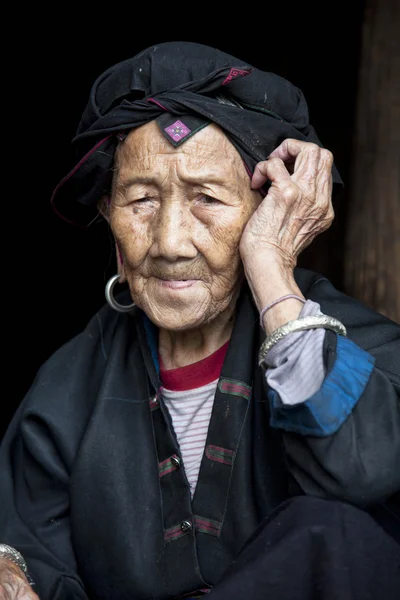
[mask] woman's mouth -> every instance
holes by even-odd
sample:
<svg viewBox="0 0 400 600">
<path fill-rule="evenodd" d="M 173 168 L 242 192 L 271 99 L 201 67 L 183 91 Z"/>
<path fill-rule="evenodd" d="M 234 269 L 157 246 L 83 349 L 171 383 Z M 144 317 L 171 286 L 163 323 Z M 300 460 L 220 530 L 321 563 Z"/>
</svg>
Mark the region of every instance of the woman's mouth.
<svg viewBox="0 0 400 600">
<path fill-rule="evenodd" d="M 182 289 L 190 287 L 198 281 L 194 279 L 182 280 L 170 280 L 159 278 L 157 278 L 158 282 L 164 287 L 171 289 Z"/>
</svg>

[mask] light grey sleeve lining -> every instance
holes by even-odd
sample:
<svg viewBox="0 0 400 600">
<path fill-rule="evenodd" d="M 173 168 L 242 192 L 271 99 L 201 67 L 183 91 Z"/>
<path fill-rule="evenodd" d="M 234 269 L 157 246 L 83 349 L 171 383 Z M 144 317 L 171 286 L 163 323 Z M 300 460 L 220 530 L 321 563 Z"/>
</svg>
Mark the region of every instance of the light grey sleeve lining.
<svg viewBox="0 0 400 600">
<path fill-rule="evenodd" d="M 291 333 L 274 345 L 268 353 L 265 360 L 267 367 L 265 375 L 268 385 L 277 392 L 282 403 L 288 405 L 295 405 L 305 401 L 318 391 L 322 384 L 326 375 L 323 358 L 323 346 L 325 334 L 325 329 L 315 329 L 306 331 Z M 320 305 L 308 299 L 303 307 L 299 317 L 310 316 L 321 314 Z"/>
</svg>

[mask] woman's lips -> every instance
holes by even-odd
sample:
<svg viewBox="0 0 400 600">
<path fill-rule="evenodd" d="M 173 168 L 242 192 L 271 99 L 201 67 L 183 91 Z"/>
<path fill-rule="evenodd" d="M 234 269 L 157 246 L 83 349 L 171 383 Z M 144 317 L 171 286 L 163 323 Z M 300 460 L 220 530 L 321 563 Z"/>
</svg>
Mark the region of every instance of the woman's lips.
<svg viewBox="0 0 400 600">
<path fill-rule="evenodd" d="M 171 289 L 184 289 L 190 287 L 195 284 L 197 280 L 167 280 L 159 278 L 157 278 L 158 281 L 161 286 Z"/>
</svg>

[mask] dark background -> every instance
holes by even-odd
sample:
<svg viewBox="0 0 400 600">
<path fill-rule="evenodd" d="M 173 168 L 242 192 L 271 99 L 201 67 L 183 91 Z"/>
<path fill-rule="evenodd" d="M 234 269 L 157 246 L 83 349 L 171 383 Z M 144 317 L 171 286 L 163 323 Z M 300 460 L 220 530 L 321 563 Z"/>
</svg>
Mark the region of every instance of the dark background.
<svg viewBox="0 0 400 600">
<path fill-rule="evenodd" d="M 105 69 L 153 44 L 174 40 L 192 41 L 217 47 L 262 69 L 278 73 L 302 89 L 309 104 L 310 118 L 323 144 L 332 151 L 347 188 L 336 202 L 336 220 L 331 230 L 314 243 L 301 259 L 301 265 L 323 272 L 339 287 L 343 289 L 344 235 L 351 180 L 351 161 L 363 10 L 363 1 L 340 1 L 328 3 L 303 3 L 295 8 L 286 3 L 240 7 L 225 2 L 215 15 L 217 5 L 191 4 L 181 9 L 176 5 L 161 10 L 154 4 L 132 8 L 129 14 L 121 4 L 112 7 L 96 5 L 96 13 L 84 19 L 82 14 L 57 7 L 53 12 L 24 14 L 23 26 L 18 18 L 6 25 L 12 34 L 5 67 L 7 71 L 4 145 L 8 156 L 3 199 L 3 238 L 6 244 L 4 259 L 7 284 L 3 292 L 5 371 L 6 393 L 1 402 L 0 435 L 31 384 L 38 368 L 60 345 L 79 332 L 104 301 L 104 284 L 115 271 L 112 243 L 105 225 L 97 222 L 86 233 L 65 223 L 52 213 L 49 202 L 53 189 L 74 164 L 70 143 L 87 100 L 92 82 Z"/>
</svg>

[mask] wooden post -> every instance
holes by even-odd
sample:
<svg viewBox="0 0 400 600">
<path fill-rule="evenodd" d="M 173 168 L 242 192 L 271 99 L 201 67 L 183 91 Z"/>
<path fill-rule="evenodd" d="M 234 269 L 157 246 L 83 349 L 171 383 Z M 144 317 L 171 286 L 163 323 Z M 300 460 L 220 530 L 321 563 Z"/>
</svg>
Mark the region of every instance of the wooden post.
<svg viewBox="0 0 400 600">
<path fill-rule="evenodd" d="M 397 322 L 400 322 L 400 0 L 367 0 L 364 19 L 360 74 L 358 94 L 356 127 L 351 175 L 351 188 L 347 227 L 345 258 L 345 289 L 347 293 Z"/>
</svg>

